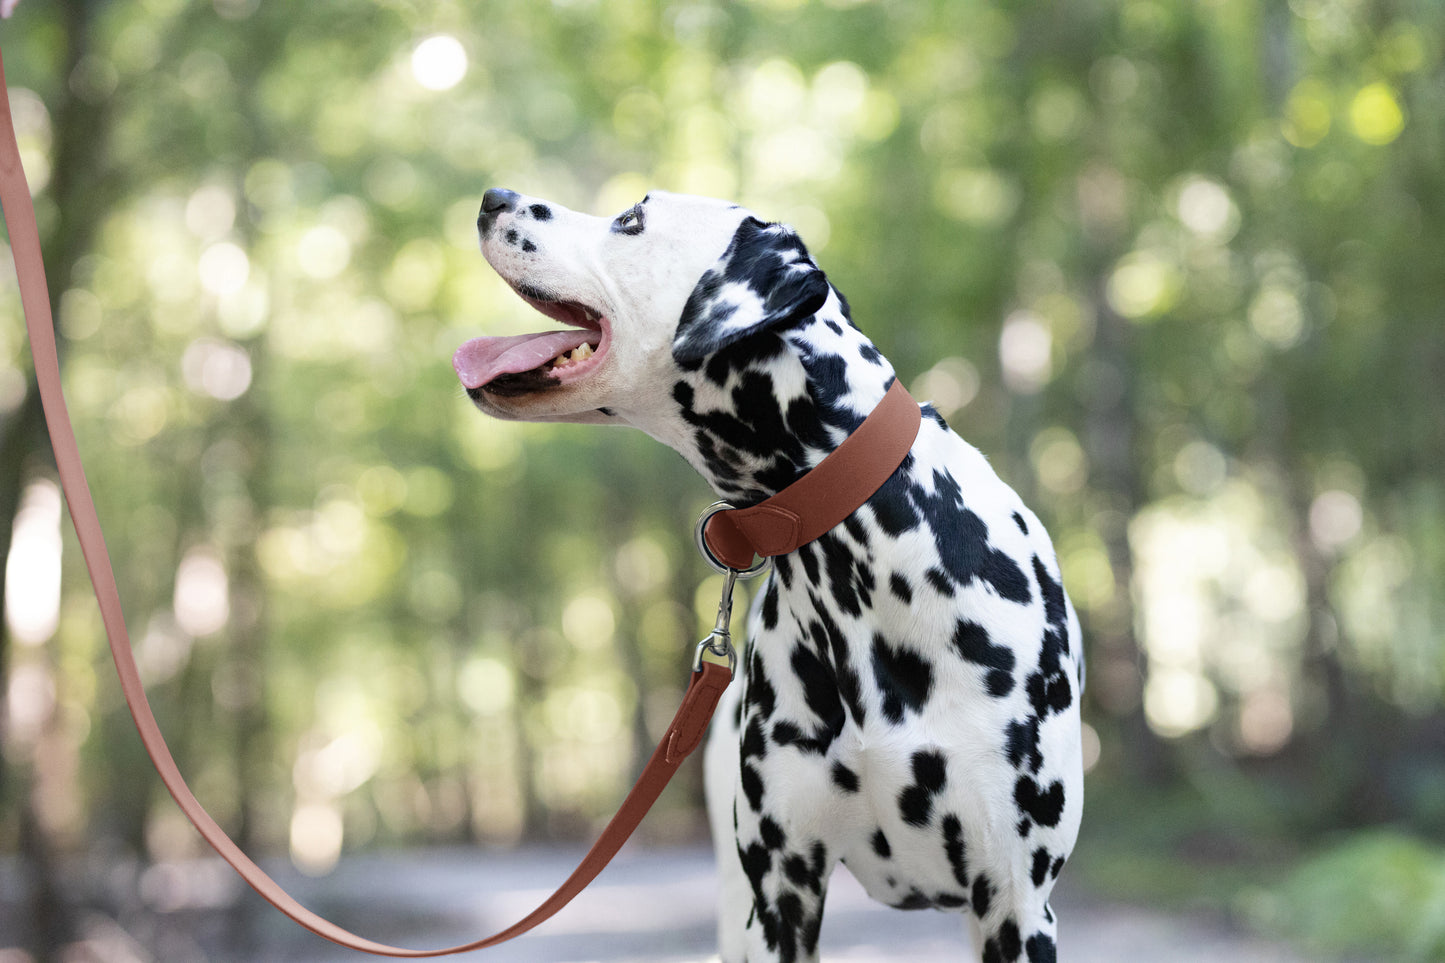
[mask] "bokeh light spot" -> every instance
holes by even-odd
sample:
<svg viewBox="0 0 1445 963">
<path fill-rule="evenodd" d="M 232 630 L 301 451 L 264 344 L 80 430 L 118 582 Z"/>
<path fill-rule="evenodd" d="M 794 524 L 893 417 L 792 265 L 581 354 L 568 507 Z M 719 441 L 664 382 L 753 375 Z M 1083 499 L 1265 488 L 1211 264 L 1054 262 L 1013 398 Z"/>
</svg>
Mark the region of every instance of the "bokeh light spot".
<svg viewBox="0 0 1445 963">
<path fill-rule="evenodd" d="M 216 296 L 226 296 L 240 291 L 250 275 L 250 261 L 244 250 L 231 242 L 221 242 L 208 247 L 201 255 L 196 268 L 203 288 Z"/>
<path fill-rule="evenodd" d="M 411 68 L 414 77 L 421 86 L 429 90 L 444 91 L 455 87 L 466 75 L 468 68 L 468 59 L 465 49 L 457 38 L 442 34 L 423 39 L 415 48 L 411 58 Z"/>
<path fill-rule="evenodd" d="M 1391 89 L 1384 83 L 1376 82 L 1363 87 L 1352 100 L 1349 110 L 1349 114 L 1352 130 L 1359 139 L 1368 144 L 1382 146 L 1393 142 L 1402 132 L 1406 124 L 1404 112 Z"/>
</svg>

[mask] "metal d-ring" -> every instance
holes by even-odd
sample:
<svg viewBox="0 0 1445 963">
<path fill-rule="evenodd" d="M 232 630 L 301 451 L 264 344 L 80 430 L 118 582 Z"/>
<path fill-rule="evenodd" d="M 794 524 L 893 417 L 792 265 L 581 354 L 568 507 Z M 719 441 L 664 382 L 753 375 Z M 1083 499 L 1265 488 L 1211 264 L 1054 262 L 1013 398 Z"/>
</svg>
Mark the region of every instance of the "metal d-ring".
<svg viewBox="0 0 1445 963">
<path fill-rule="evenodd" d="M 694 534 L 696 547 L 708 565 L 720 574 L 733 573 L 735 578 L 748 579 L 755 577 L 766 571 L 771 563 L 771 558 L 763 557 L 745 569 L 736 569 L 727 565 L 716 557 L 708 545 L 705 536 L 705 531 L 707 524 L 713 516 L 723 511 L 733 510 L 734 506 L 725 501 L 718 501 L 704 509 L 696 524 Z"/>
<path fill-rule="evenodd" d="M 724 576 L 714 628 L 697 646 L 694 657 L 693 671 L 701 671 L 704 653 L 727 659 L 729 671 L 735 671 L 737 659 L 736 651 L 731 643 L 730 628 L 734 588 L 737 580 L 755 577 L 768 569 L 772 559 L 764 556 L 746 569 L 737 569 L 727 565 L 716 558 L 706 542 L 705 533 L 706 525 L 713 515 L 732 508 L 728 502 L 718 501 L 704 510 L 695 527 L 695 544 L 708 565 Z"/>
</svg>

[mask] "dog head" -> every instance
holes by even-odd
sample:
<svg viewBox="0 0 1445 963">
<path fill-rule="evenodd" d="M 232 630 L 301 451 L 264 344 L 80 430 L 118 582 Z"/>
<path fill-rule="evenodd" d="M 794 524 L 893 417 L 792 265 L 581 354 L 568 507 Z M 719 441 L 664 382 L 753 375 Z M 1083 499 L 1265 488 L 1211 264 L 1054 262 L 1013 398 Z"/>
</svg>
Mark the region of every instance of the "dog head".
<svg viewBox="0 0 1445 963">
<path fill-rule="evenodd" d="M 848 351 L 886 369 L 886 364 L 848 321 L 846 306 L 790 227 L 761 220 L 740 207 L 714 200 L 655 191 L 614 218 L 588 216 L 545 201 L 494 188 L 485 193 L 478 222 L 482 253 L 495 270 L 528 303 L 566 328 L 542 333 L 470 340 L 454 354 L 454 367 L 469 396 L 484 413 L 511 420 L 633 424 L 685 454 L 721 490 L 719 474 L 749 475 L 749 469 L 722 468 L 744 449 L 759 452 L 742 460 L 769 461 L 779 446 L 798 448 L 796 440 L 773 436 L 809 433 L 796 402 L 816 400 L 818 388 L 808 361 L 853 342 Z M 739 407 L 751 410 L 743 436 L 764 422 L 790 425 L 746 444 L 704 430 L 699 418 L 734 418 Z M 801 332 L 825 318 L 826 328 L 805 337 Z M 813 443 L 827 449 L 829 437 L 814 430 Z M 856 399 L 865 415 L 878 397 Z M 836 365 L 828 365 L 827 381 L 838 382 Z M 847 414 L 837 423 L 844 432 L 855 419 Z M 788 463 L 807 461 L 802 451 L 793 451 Z M 753 494 L 759 486 L 749 482 L 738 489 Z M 836 397 L 842 389 L 834 382 L 826 389 Z M 840 342 L 824 349 L 818 338 Z"/>
</svg>

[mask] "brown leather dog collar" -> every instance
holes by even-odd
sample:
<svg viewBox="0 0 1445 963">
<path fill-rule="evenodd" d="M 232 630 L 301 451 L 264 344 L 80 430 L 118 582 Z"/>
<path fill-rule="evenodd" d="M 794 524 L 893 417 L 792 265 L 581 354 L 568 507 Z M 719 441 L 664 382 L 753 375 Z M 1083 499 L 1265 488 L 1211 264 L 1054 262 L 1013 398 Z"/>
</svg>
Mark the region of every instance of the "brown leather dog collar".
<svg viewBox="0 0 1445 963">
<path fill-rule="evenodd" d="M 780 492 L 751 507 L 718 511 L 707 521 L 703 534 L 706 547 L 721 564 L 740 571 L 750 568 L 756 555 L 765 558 L 792 553 L 840 524 L 877 492 L 903 461 L 914 443 L 921 423 L 921 409 L 896 377 L 884 397 L 858 428 L 815 467 Z"/>
</svg>

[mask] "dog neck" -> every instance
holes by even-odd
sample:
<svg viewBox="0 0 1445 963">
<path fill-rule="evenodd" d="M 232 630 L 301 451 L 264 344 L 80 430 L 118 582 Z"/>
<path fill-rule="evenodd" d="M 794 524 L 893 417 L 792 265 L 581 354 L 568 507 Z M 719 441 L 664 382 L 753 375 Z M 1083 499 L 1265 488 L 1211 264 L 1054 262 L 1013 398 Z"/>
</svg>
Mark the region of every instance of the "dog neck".
<svg viewBox="0 0 1445 963">
<path fill-rule="evenodd" d="M 752 505 L 786 487 L 832 452 L 872 411 L 895 377 L 892 367 L 871 342 L 851 322 L 846 302 L 835 289 L 817 313 L 789 329 L 762 332 L 709 356 L 682 375 L 672 390 L 682 424 L 665 438 L 703 475 L 719 496 L 738 506 Z"/>
</svg>

